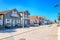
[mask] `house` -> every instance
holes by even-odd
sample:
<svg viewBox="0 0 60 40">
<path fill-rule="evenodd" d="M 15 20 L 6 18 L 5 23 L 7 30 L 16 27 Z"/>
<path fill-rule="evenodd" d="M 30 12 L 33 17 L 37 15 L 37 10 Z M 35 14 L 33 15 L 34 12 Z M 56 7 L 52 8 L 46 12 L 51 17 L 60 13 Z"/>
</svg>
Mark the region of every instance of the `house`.
<svg viewBox="0 0 60 40">
<path fill-rule="evenodd" d="M 48 19 L 46 17 L 42 16 L 41 17 L 43 18 L 40 19 L 41 25 L 49 24 L 48 23 Z"/>
<path fill-rule="evenodd" d="M 19 26 L 20 28 L 21 24 L 20 23 L 21 23 L 21 17 L 16 9 L 8 10 L 7 11 L 0 12 L 0 15 L 1 15 L 0 21 L 1 20 L 1 23 L 0 24 L 3 25 L 4 27 L 15 27 L 15 26 Z M 2 24 L 1 24 L 2 23 Z"/>
<path fill-rule="evenodd" d="M 2 15 L 0 11 L 0 26 L 3 25 L 3 13 Z"/>
<path fill-rule="evenodd" d="M 36 24 L 39 24 L 37 25 L 41 24 L 40 21 L 40 19 L 43 17 L 39 16 L 30 16 L 30 25 L 33 26 Z"/>
<path fill-rule="evenodd" d="M 29 27 L 30 23 L 29 17 L 30 15 L 30 13 L 26 10 L 24 11 L 19 12 L 21 16 L 21 22 L 23 29 L 25 27 Z"/>
<path fill-rule="evenodd" d="M 50 22 L 46 20 L 48 20 L 46 17 L 42 16 L 30 16 L 30 25 L 35 25 L 36 24 L 40 25 L 44 25 L 49 23 Z"/>
<path fill-rule="evenodd" d="M 30 26 L 34 26 L 35 18 L 35 16 L 31 16 L 29 17 L 30 21 Z"/>
<path fill-rule="evenodd" d="M 41 20 L 40 18 L 41 25 L 47 25 L 52 23 L 50 20 L 43 16 L 42 16 Z"/>
</svg>

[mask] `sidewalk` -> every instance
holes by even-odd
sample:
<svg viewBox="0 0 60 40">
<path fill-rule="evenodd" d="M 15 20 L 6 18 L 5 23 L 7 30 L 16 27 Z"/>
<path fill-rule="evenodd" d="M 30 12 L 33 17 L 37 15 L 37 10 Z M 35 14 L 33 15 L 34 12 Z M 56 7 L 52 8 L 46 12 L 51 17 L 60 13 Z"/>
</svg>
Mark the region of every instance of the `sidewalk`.
<svg viewBox="0 0 60 40">
<path fill-rule="evenodd" d="M 60 25 L 58 28 L 58 40 L 60 40 Z"/>
</svg>

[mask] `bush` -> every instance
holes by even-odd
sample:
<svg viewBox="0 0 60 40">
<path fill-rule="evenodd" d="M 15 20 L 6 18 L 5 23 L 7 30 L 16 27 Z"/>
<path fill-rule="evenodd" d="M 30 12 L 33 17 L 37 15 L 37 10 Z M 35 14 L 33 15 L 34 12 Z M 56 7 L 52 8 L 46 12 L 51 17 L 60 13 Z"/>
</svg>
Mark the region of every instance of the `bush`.
<svg viewBox="0 0 60 40">
<path fill-rule="evenodd" d="M 3 29 L 5 29 L 3 28 L 5 27 L 0 25 L 0 30 Z"/>
</svg>

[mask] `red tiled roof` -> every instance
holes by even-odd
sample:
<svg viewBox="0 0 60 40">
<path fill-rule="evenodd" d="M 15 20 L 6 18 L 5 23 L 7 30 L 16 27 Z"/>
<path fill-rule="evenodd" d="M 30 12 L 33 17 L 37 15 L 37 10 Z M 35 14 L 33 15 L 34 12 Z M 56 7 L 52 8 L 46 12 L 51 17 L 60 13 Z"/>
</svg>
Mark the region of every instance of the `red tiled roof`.
<svg viewBox="0 0 60 40">
<path fill-rule="evenodd" d="M 30 16 L 30 20 L 36 19 L 37 17 L 38 20 L 42 18 L 41 16 Z"/>
<path fill-rule="evenodd" d="M 7 14 L 5 13 L 10 12 L 10 10 L 5 10 L 7 11 L 0 12 L 0 15 Z"/>
<path fill-rule="evenodd" d="M 0 16 L 1 15 L 5 14 L 11 11 L 17 9 L 15 8 L 11 10 L 8 10 L 0 12 Z"/>
</svg>

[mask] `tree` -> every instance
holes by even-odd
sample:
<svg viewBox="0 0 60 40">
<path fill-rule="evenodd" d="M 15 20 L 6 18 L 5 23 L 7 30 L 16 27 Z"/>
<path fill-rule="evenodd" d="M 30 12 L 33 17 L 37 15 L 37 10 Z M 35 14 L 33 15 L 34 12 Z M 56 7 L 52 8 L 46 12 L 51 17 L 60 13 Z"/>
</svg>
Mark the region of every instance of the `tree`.
<svg viewBox="0 0 60 40">
<path fill-rule="evenodd" d="M 60 16 L 58 16 L 58 20 L 60 20 Z"/>
<path fill-rule="evenodd" d="M 60 13 L 58 13 L 58 20 L 60 20 Z"/>
<path fill-rule="evenodd" d="M 60 4 L 56 4 L 54 7 L 56 8 L 60 6 Z"/>
<path fill-rule="evenodd" d="M 54 7 L 56 8 L 60 6 L 60 4 L 56 4 Z M 58 13 L 58 19 L 60 22 L 60 13 Z"/>
</svg>

